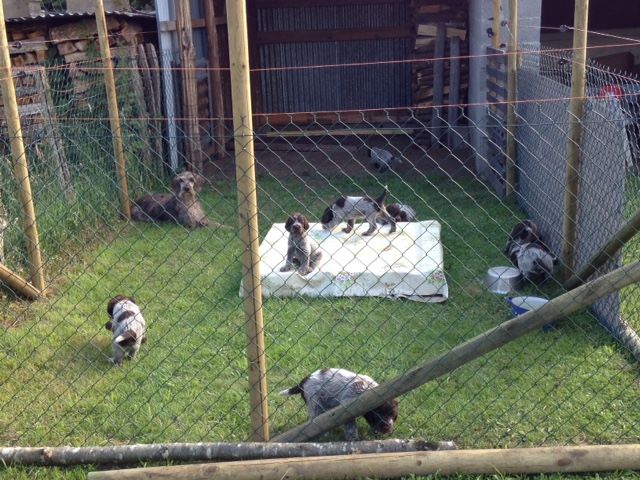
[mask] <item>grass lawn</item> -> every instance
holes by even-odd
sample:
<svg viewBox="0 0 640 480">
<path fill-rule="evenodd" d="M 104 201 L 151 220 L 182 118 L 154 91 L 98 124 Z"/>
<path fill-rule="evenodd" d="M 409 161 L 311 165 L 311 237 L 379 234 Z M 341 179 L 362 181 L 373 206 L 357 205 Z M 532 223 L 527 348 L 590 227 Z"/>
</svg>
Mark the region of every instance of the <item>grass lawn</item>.
<svg viewBox="0 0 640 480">
<path fill-rule="evenodd" d="M 55 295 L 29 306 L 3 302 L 0 321 L 13 327 L 0 329 L 0 445 L 94 445 L 159 442 L 246 441 L 249 419 L 243 310 L 238 293 L 241 274 L 239 263 L 240 248 L 234 227 L 189 231 L 173 225 L 129 225 L 119 222 L 67 255 L 73 260 L 54 275 Z M 522 216 L 515 207 L 501 203 L 480 182 L 419 177 L 385 180 L 392 194 L 417 208 L 418 218 L 440 220 L 450 298 L 445 305 L 374 299 L 266 299 L 264 309 L 272 436 L 307 419 L 301 398 L 282 399 L 277 393 L 319 367 L 341 367 L 365 373 L 382 382 L 511 317 L 503 298 L 486 292 L 481 283 L 487 267 L 506 264 L 501 251 L 508 230 Z M 640 441 L 639 389 L 637 366 L 586 311 L 563 322 L 558 330 L 548 333 L 537 331 L 401 398 L 400 416 L 394 436 L 456 441 L 461 448 L 508 447 L 586 443 L 631 443 Z M 261 233 L 296 209 L 316 220 L 327 202 L 342 192 L 358 193 L 347 179 L 314 176 L 280 184 L 272 178 L 261 178 L 259 194 Z M 132 295 L 142 307 L 149 327 L 149 340 L 138 359 L 118 369 L 109 366 L 110 338 L 105 328 L 107 300 L 117 293 Z M 229 182 L 217 182 L 203 200 L 213 220 L 235 227 L 236 194 Z M 0 469 L 0 478 L 84 478 L 85 470 L 63 471 Z M 381 185 L 373 179 L 359 179 L 358 184 L 366 191 L 376 195 Z M 362 438 L 372 438 L 364 421 L 359 428 Z M 542 294 L 555 295 L 559 289 L 550 284 Z M 340 430 L 327 434 L 324 439 L 341 439 Z"/>
</svg>

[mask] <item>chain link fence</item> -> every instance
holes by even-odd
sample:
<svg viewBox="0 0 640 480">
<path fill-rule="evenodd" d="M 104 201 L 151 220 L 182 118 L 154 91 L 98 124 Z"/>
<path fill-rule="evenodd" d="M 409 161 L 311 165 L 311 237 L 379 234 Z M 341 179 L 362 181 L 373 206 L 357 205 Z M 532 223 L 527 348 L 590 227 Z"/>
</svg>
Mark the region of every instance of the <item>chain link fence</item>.
<svg viewBox="0 0 640 480">
<path fill-rule="evenodd" d="M 568 64 L 556 55 L 524 51 L 519 74 L 517 200 L 505 200 L 475 174 L 477 154 L 469 142 L 471 130 L 504 153 L 497 140 L 469 118 L 464 104 L 447 106 L 455 110 L 419 108 L 317 112 L 305 115 L 258 115 L 254 135 L 264 298 L 263 306 L 270 431 L 273 437 L 307 420 L 303 399 L 278 395 L 320 368 L 343 368 L 385 382 L 514 316 L 504 297 L 488 291 L 482 283 L 488 268 L 510 264 L 503 252 L 511 227 L 526 217 L 537 221 L 553 253 L 560 254 L 568 115 Z M 198 196 L 211 224 L 206 228 L 186 228 L 175 222 L 128 222 L 120 217 L 117 181 L 100 60 L 54 66 L 15 74 L 16 84 L 35 75 L 48 83 L 47 110 L 30 119 L 25 138 L 48 292 L 46 297 L 31 303 L 6 287 L 0 290 L 0 444 L 34 446 L 247 440 L 251 430 L 240 260 L 243 248 L 237 238 L 236 166 L 230 154 L 204 162 L 204 187 Z M 616 317 L 639 329 L 636 287 L 630 287 L 558 322 L 554 329 L 537 331 L 402 396 L 394 437 L 450 440 L 468 448 L 635 442 L 639 439 L 637 366 L 631 353 L 598 324 Z M 580 267 L 637 209 L 638 100 L 635 79 L 590 67 L 587 112 L 585 116 L 577 256 Z M 171 189 L 171 148 L 180 153 L 185 136 L 179 98 L 165 84 L 169 73 L 178 84 L 174 54 L 158 59 L 161 70 L 140 67 L 150 58 L 130 51 L 117 54 L 115 71 L 131 199 Z M 365 237 L 366 223 L 359 220 L 353 233 L 324 230 L 320 224 L 325 209 L 334 205 L 334 215 L 354 197 L 376 197 L 387 189 L 386 204 L 410 205 L 418 222 L 376 226 L 374 235 Z M 134 298 L 146 320 L 147 340 L 136 359 L 116 368 L 110 362 L 112 334 L 105 330 L 107 301 L 119 294 Z M 29 265 L 21 222 L 21 206 L 6 131 L 3 137 L 0 187 L 7 226 L 3 228 L 5 265 L 26 278 Z M 287 260 L 286 220 L 298 211 L 311 222 L 310 236 L 324 253 L 319 268 L 308 274 L 281 271 Z M 227 120 L 224 139 L 214 136 L 216 119 L 202 117 L 199 131 L 202 150 L 230 146 L 234 131 Z M 518 294 L 552 298 L 564 292 L 559 281 L 552 279 L 542 285 L 526 284 Z M 634 261 L 637 244 L 631 241 L 609 267 Z M 380 160 L 394 156 L 390 170 L 380 172 Z M 360 438 L 374 438 L 364 422 L 359 424 Z M 177 108 L 174 119 L 163 114 L 170 102 Z M 333 441 L 344 437 L 340 430 L 322 437 Z M 178 171 L 189 160 L 178 155 Z M 432 112 L 442 115 L 434 124 Z"/>
</svg>

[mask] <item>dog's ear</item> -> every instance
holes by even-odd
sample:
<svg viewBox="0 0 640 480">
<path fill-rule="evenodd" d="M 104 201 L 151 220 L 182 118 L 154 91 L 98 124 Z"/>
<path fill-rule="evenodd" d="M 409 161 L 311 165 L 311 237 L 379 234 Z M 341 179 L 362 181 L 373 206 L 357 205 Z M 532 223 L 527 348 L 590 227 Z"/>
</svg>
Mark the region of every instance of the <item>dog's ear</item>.
<svg viewBox="0 0 640 480">
<path fill-rule="evenodd" d="M 326 224 L 332 221 L 334 216 L 334 213 L 331 205 L 325 209 L 321 218 L 321 223 Z"/>
<path fill-rule="evenodd" d="M 299 217 L 299 219 L 301 222 L 305 231 L 307 231 L 309 228 L 309 223 L 307 219 L 304 215 L 300 214 Z"/>
<path fill-rule="evenodd" d="M 203 187 L 205 183 L 205 178 L 201 175 L 194 175 L 195 179 L 195 190 L 198 192 L 202 191 Z"/>
<path fill-rule="evenodd" d="M 293 217 L 294 216 L 289 216 L 286 221 L 285 226 L 285 230 L 289 232 L 291 231 L 291 228 L 293 224 L 295 221 Z"/>
<path fill-rule="evenodd" d="M 134 303 L 136 302 L 131 298 L 121 295 L 117 295 L 110 300 L 109 301 L 107 305 L 107 312 L 109 316 L 112 316 L 115 305 L 119 302 L 125 300 L 129 300 Z"/>
<path fill-rule="evenodd" d="M 175 176 L 172 180 L 170 185 L 172 190 L 172 191 L 176 192 L 179 191 L 180 185 L 180 180 L 179 176 Z"/>
</svg>

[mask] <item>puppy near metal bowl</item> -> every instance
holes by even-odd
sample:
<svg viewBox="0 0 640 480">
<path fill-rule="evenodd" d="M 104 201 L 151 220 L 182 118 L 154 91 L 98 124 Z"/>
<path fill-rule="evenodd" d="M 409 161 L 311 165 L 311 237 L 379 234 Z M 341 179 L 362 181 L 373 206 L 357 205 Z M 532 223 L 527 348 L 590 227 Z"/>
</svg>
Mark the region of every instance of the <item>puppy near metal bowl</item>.
<svg viewBox="0 0 640 480">
<path fill-rule="evenodd" d="M 504 295 L 508 294 L 521 288 L 523 280 L 521 273 L 517 268 L 511 267 L 493 267 L 488 269 L 484 279 L 484 285 L 490 292 Z"/>
</svg>

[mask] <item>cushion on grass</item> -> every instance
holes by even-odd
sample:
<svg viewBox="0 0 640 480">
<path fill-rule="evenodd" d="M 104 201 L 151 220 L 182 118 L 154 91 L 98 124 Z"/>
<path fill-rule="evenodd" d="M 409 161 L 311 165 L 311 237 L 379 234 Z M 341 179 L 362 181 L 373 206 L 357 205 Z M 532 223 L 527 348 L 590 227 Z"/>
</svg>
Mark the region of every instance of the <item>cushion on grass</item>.
<svg viewBox="0 0 640 480">
<path fill-rule="evenodd" d="M 323 257 L 318 267 L 308 275 L 302 276 L 295 272 L 280 272 L 286 258 L 288 236 L 283 223 L 273 224 L 260 246 L 261 260 L 260 267 L 264 296 L 288 297 L 300 294 L 315 297 L 378 297 L 401 298 L 425 302 L 444 302 L 448 297 L 448 288 L 444 274 L 443 249 L 440 240 L 440 225 L 436 220 L 406 223 L 398 223 L 396 233 L 388 234 L 389 226 L 382 226 L 371 236 L 361 236 L 368 228 L 368 223 L 358 223 L 352 233 L 346 234 L 341 230 L 347 225 L 341 224 L 331 232 L 324 231 L 319 223 L 311 224 L 308 234 L 317 241 L 323 252 Z"/>
</svg>

